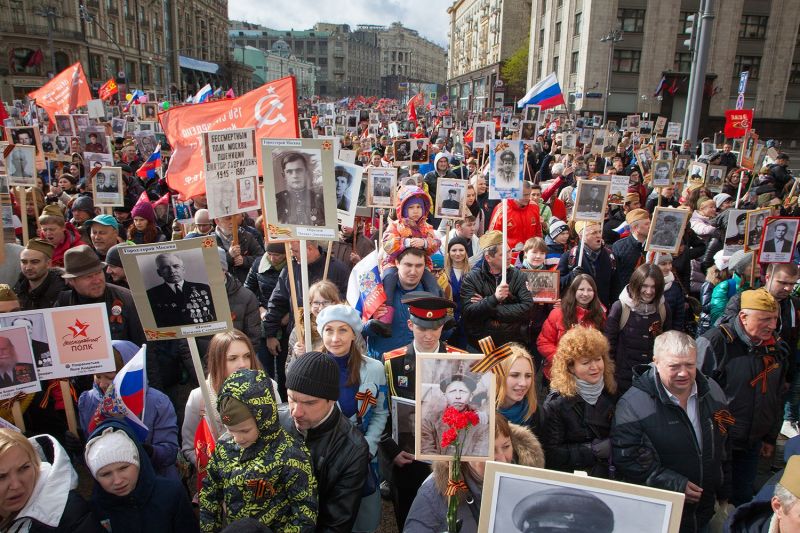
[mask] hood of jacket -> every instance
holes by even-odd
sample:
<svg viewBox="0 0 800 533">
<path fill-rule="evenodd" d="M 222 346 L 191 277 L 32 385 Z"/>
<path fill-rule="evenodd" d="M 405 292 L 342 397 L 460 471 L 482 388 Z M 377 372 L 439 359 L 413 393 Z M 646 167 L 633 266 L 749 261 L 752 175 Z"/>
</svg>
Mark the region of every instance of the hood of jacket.
<svg viewBox="0 0 800 533">
<path fill-rule="evenodd" d="M 273 445 L 284 439 L 285 435 L 278 421 L 278 409 L 272 393 L 272 388 L 270 378 L 264 371 L 248 370 L 237 370 L 226 379 L 218 395 L 217 406 L 219 410 L 222 399 L 229 396 L 234 398 L 247 406 L 255 420 L 259 431 L 259 436 L 257 442 L 245 449 L 247 457 L 253 455 L 267 445 Z"/>
<path fill-rule="evenodd" d="M 115 431 L 124 431 L 131 440 L 136 444 L 139 457 L 139 475 L 136 486 L 132 492 L 125 496 L 120 497 L 107 492 L 95 481 L 92 499 L 97 503 L 97 507 L 101 509 L 114 506 L 143 505 L 148 501 L 154 489 L 156 476 L 149 457 L 133 431 L 125 422 L 113 419 L 105 421 L 96 428 L 87 441 L 98 436 L 107 429 L 111 428 Z"/>
<path fill-rule="evenodd" d="M 125 340 L 112 340 L 112 347 L 119 352 L 123 362 L 123 364 L 127 364 L 134 356 L 140 350 L 140 346 L 136 345 L 135 343 Z"/>
<path fill-rule="evenodd" d="M 634 301 L 628 290 L 627 284 L 620 294 L 619 297 L 620 302 L 628 307 L 635 312 L 644 315 L 652 314 L 657 312 L 660 305 L 664 303 L 663 293 L 658 303 L 654 302 L 649 304 Z"/>
<path fill-rule="evenodd" d="M 41 460 L 37 482 L 27 503 L 19 512 L 13 523 L 18 525 L 28 519 L 36 521 L 53 528 L 57 527 L 65 510 L 70 491 L 78 487 L 78 476 L 71 464 L 68 454 L 53 436 L 47 435 L 40 435 L 28 439 L 39 455 Z"/>
<path fill-rule="evenodd" d="M 438 173 L 439 173 L 438 164 L 438 163 L 441 159 L 445 159 L 448 163 L 448 168 L 447 170 L 450 170 L 449 160 L 446 153 L 444 152 L 438 152 L 434 158 L 434 171 Z"/>
<path fill-rule="evenodd" d="M 424 204 L 423 214 L 430 212 L 432 201 L 430 195 L 422 189 L 416 186 L 403 186 L 398 190 L 396 209 L 398 218 L 401 218 L 406 203 L 413 197 L 421 198 Z"/>
<path fill-rule="evenodd" d="M 514 464 L 525 466 L 530 466 L 540 468 L 544 468 L 545 462 L 545 455 L 543 449 L 536 436 L 529 430 L 525 427 L 515 424 L 509 423 L 511 431 L 511 439 L 514 452 Z M 449 474 L 449 461 L 436 461 L 432 467 L 435 485 L 439 494 L 444 494 L 448 484 Z"/>
</svg>

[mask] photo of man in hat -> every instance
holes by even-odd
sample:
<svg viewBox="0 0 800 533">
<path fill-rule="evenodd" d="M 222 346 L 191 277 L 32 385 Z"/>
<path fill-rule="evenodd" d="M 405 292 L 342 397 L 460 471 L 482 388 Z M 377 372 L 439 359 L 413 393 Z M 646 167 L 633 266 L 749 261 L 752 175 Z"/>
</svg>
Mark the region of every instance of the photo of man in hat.
<svg viewBox="0 0 800 533">
<path fill-rule="evenodd" d="M 85 147 L 85 151 L 89 152 L 98 153 L 106 153 L 107 149 L 99 140 L 98 133 L 94 132 L 91 132 L 87 134 Z M 105 140 L 104 136 L 102 140 Z"/>
<path fill-rule="evenodd" d="M 575 209 L 578 217 L 586 217 L 590 219 L 599 219 L 603 211 L 605 186 L 599 184 L 583 183 L 578 196 Z"/>
<path fill-rule="evenodd" d="M 500 189 L 511 189 L 516 187 L 519 181 L 516 154 L 511 149 L 502 151 L 497 159 L 498 163 L 495 172 L 495 188 Z"/>
<path fill-rule="evenodd" d="M 208 284 L 193 282 L 185 280 L 185 273 L 184 261 L 178 253 L 163 253 L 155 256 L 154 264 L 158 275 L 164 282 L 147 290 L 147 296 L 157 328 L 173 327 L 211 322 L 217 320 L 210 288 Z"/>
<path fill-rule="evenodd" d="M 680 238 L 679 232 L 680 230 L 680 222 L 676 216 L 672 214 L 667 214 L 662 217 L 659 217 L 654 226 L 654 230 L 652 235 L 650 244 L 653 246 L 668 248 L 674 248 L 676 240 Z"/>
<path fill-rule="evenodd" d="M 336 192 L 337 202 L 337 209 L 345 211 L 349 211 L 351 202 L 351 188 L 353 181 L 353 175 L 349 172 L 347 168 L 341 165 L 336 165 L 335 168 Z"/>
<path fill-rule="evenodd" d="M 428 152 L 427 141 L 423 139 L 416 139 L 416 149 L 412 152 L 412 156 L 411 158 L 412 162 L 428 162 Z"/>
<path fill-rule="evenodd" d="M 459 191 L 456 189 L 448 189 L 448 197 L 442 201 L 441 209 L 443 214 L 448 214 L 457 215 L 460 213 L 460 209 L 461 205 L 459 199 Z"/>
</svg>

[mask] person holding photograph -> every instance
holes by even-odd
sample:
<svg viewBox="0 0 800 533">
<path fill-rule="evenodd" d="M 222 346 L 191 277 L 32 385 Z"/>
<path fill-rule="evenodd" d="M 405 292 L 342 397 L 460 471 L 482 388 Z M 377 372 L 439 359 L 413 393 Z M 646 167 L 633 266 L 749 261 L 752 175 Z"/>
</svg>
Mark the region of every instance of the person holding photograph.
<svg viewBox="0 0 800 533">
<path fill-rule="evenodd" d="M 648 236 L 651 224 L 650 214 L 644 209 L 639 208 L 628 212 L 625 220 L 630 229 L 630 235 L 615 242 L 611 247 L 617 266 L 617 272 L 620 284 L 627 284 L 634 270 L 645 261 L 645 255 L 644 246 Z"/>
<path fill-rule="evenodd" d="M 640 266 L 635 270 L 628 284 L 622 291 L 618 299 L 610 309 L 604 330 L 605 335 L 609 339 L 611 356 L 615 363 L 615 377 L 621 395 L 631 387 L 634 366 L 640 364 L 649 364 L 652 359 L 654 339 L 662 332 L 672 329 L 670 309 L 663 299 L 664 285 L 664 278 L 660 269 L 655 265 L 648 263 Z"/>
<path fill-rule="evenodd" d="M 378 527 L 381 511 L 381 502 L 377 472 L 377 450 L 389 416 L 386 397 L 387 380 L 383 365 L 378 361 L 364 355 L 359 348 L 356 339 L 363 327 L 360 314 L 349 305 L 337 304 L 324 309 L 317 315 L 317 330 L 321 336 L 325 350 L 336 362 L 339 370 L 340 392 L 338 402 L 342 412 L 364 436 L 369 446 L 371 463 L 358 516 L 352 532 L 372 532 Z"/>
<path fill-rule="evenodd" d="M 550 384 L 550 392 L 544 404 L 544 425 L 541 435 L 541 441 L 545 451 L 548 468 L 569 472 L 582 469 L 594 477 L 613 478 L 610 433 L 613 414 L 616 401 L 616 383 L 614 377 L 614 364 L 609 357 L 609 344 L 601 332 L 594 328 L 577 325 L 564 334 L 554 356 Z"/>
<path fill-rule="evenodd" d="M 433 472 L 423 483 L 415 497 L 402 533 L 440 533 L 447 530 L 448 498 L 446 494 L 449 478 L 449 461 L 435 461 L 432 466 Z M 509 423 L 501 414 L 495 414 L 495 445 L 493 453 L 493 461 L 543 468 L 545 464 L 545 456 L 539 441 L 527 428 Z M 461 523 L 461 533 L 473 533 L 477 531 L 480 511 L 485 468 L 485 461 L 461 462 L 461 471 L 467 485 L 467 491 L 459 491 L 458 519 Z"/>
<path fill-rule="evenodd" d="M 600 224 L 581 221 L 577 221 L 574 227 L 579 239 L 585 241 L 583 261 L 579 266 L 577 256 L 581 248 L 580 242 L 570 249 L 562 254 L 557 267 L 560 274 L 560 286 L 562 291 L 569 287 L 575 277 L 581 274 L 588 274 L 593 278 L 597 287 L 598 298 L 607 310 L 613 302 L 612 297 L 616 297 L 619 293 L 619 280 L 616 261 L 610 248 L 604 246 L 602 239 L 602 229 Z"/>
<path fill-rule="evenodd" d="M 543 375 L 545 380 L 551 380 L 554 358 L 564 334 L 576 326 L 590 327 L 602 331 L 606 321 L 606 309 L 599 300 L 597 287 L 592 277 L 586 274 L 579 274 L 573 280 L 563 295 L 559 306 L 554 307 L 544 323 L 536 340 L 536 345 L 539 353 L 543 359 Z"/>
<path fill-rule="evenodd" d="M 725 505 L 736 485 L 732 484 L 728 442 L 733 432 L 733 417 L 724 392 L 716 382 L 698 371 L 698 350 L 694 340 L 683 332 L 668 331 L 655 338 L 652 363 L 637 366 L 634 370 L 632 387 L 622 396 L 617 405 L 611 435 L 614 463 L 623 478 L 634 483 L 685 494 L 680 531 L 707 531 L 709 523 L 714 516 L 716 504 Z"/>
</svg>

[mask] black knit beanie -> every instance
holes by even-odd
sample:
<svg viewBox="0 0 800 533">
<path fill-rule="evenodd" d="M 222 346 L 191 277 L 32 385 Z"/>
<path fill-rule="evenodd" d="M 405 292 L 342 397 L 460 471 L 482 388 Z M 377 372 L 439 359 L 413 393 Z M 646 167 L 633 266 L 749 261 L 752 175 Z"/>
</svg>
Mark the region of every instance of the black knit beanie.
<svg viewBox="0 0 800 533">
<path fill-rule="evenodd" d="M 321 352 L 308 352 L 294 361 L 289 368 L 286 375 L 286 388 L 290 390 L 311 396 L 335 401 L 339 400 L 339 371 L 338 366 L 331 356 Z"/>
</svg>

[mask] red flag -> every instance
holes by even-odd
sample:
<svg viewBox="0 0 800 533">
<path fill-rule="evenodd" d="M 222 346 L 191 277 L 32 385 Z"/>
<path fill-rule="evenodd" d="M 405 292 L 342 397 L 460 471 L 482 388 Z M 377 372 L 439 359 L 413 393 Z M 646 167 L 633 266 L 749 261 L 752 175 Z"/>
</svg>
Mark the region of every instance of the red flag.
<svg viewBox="0 0 800 533">
<path fill-rule="evenodd" d="M 411 99 L 408 103 L 408 111 L 407 120 L 415 122 L 417 122 L 417 118 L 416 109 L 414 105 L 414 99 Z"/>
<path fill-rule="evenodd" d="M 108 100 L 113 95 L 118 93 L 118 87 L 114 79 L 112 78 L 105 83 L 100 87 L 98 92 L 99 96 L 102 100 Z"/>
<path fill-rule="evenodd" d="M 745 136 L 746 131 L 752 128 L 753 112 L 750 108 L 750 110 L 726 110 L 725 113 L 726 121 L 724 131 L 726 138 L 736 138 Z"/>
<path fill-rule="evenodd" d="M 48 113 L 51 123 L 55 123 L 54 114 L 69 114 L 79 107 L 85 105 L 92 98 L 90 89 L 81 64 L 79 61 L 61 72 L 41 88 L 31 92 L 27 95 L 35 100 L 36 104 Z"/>
<path fill-rule="evenodd" d="M 0 122 L 4 121 L 5 119 L 9 118 L 9 116 L 6 109 L 5 104 L 0 99 Z"/>
<path fill-rule="evenodd" d="M 215 448 L 215 441 L 205 417 L 202 417 L 196 430 L 194 441 L 194 447 L 196 455 L 197 479 L 197 485 L 198 491 L 202 489 L 202 482 L 206 475 L 206 471 L 207 464 Z"/>
<path fill-rule="evenodd" d="M 299 138 L 299 129 L 295 83 L 295 77 L 286 77 L 268 83 L 235 99 L 227 99 L 186 106 L 174 107 L 158 115 L 162 127 L 173 150 L 167 171 L 167 181 L 170 187 L 179 192 L 184 200 L 205 193 L 205 183 L 202 138 L 203 132 L 240 128 L 255 128 L 257 144 L 264 138 Z M 261 173 L 261 162 L 259 157 L 259 173 Z"/>
<path fill-rule="evenodd" d="M 41 49 L 38 49 L 30 55 L 26 64 L 26 67 L 33 67 L 37 66 L 43 62 L 44 58 L 43 53 Z"/>
</svg>

